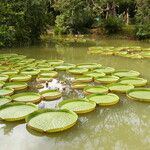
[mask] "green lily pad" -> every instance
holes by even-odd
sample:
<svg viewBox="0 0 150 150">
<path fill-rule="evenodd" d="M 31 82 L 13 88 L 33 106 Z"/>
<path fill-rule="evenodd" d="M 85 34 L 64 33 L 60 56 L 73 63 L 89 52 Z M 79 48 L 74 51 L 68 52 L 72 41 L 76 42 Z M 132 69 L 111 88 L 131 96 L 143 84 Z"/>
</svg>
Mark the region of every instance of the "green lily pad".
<svg viewBox="0 0 150 150">
<path fill-rule="evenodd" d="M 105 75 L 105 73 L 100 72 L 102 73 L 92 72 L 88 72 L 83 75 L 88 76 L 95 78 L 100 77 L 104 77 Z"/>
<path fill-rule="evenodd" d="M 119 79 L 119 77 L 115 76 L 103 76 L 105 77 L 101 77 L 95 78 L 94 82 L 95 80 L 96 83 L 100 83 L 104 84 L 113 83 L 117 82 Z"/>
<path fill-rule="evenodd" d="M 77 67 L 78 68 L 82 68 L 93 69 L 103 66 L 101 64 L 93 63 L 80 63 L 82 64 L 78 64 Z"/>
<path fill-rule="evenodd" d="M 44 67 L 46 68 L 42 67 L 44 68 L 39 68 L 37 69 L 41 71 L 39 72 L 51 71 L 55 69 L 52 67 Z"/>
<path fill-rule="evenodd" d="M 53 66 L 58 65 L 60 65 L 64 63 L 64 61 L 62 60 L 48 60 L 48 63 Z"/>
<path fill-rule="evenodd" d="M 36 103 L 40 102 L 41 98 L 41 95 L 37 93 L 31 92 L 25 92 L 17 94 L 16 94 L 12 96 L 12 99 L 17 102 L 25 102 L 28 103 L 26 102 Z"/>
<path fill-rule="evenodd" d="M 119 102 L 119 98 L 116 94 L 110 93 L 106 94 L 94 94 L 87 96 L 87 99 L 96 103 L 100 105 L 101 106 L 106 106 L 113 105 Z"/>
<path fill-rule="evenodd" d="M 49 82 L 53 80 L 53 78 L 48 76 L 38 76 L 36 79 L 36 81 L 40 83 Z"/>
<path fill-rule="evenodd" d="M 76 65 L 75 64 L 65 63 L 63 64 L 62 64 L 58 66 L 55 67 L 56 70 L 60 70 L 63 71 L 68 70 L 75 67 Z"/>
<path fill-rule="evenodd" d="M 54 71 L 49 71 L 51 72 L 46 72 L 40 73 L 40 76 L 53 77 L 53 78 L 58 76 L 58 72 Z"/>
<path fill-rule="evenodd" d="M 0 89 L 0 96 L 9 96 L 13 94 L 14 93 L 14 89 L 8 88 L 4 88 Z"/>
<path fill-rule="evenodd" d="M 32 76 L 30 75 L 26 75 L 20 74 L 22 75 L 15 75 L 10 77 L 10 81 L 17 82 L 26 82 L 30 80 L 31 80 Z"/>
<path fill-rule="evenodd" d="M 83 89 L 89 85 L 86 83 L 74 83 L 70 86 L 74 89 Z"/>
<path fill-rule="evenodd" d="M 72 111 L 64 109 L 60 110 L 54 109 L 40 109 L 42 110 L 35 111 L 35 112 L 31 114 L 26 117 L 27 126 L 30 128 L 31 128 L 40 132 L 46 132 L 48 133 L 53 132 L 57 132 L 65 130 L 71 127 L 76 123 L 78 118 L 77 114 Z"/>
<path fill-rule="evenodd" d="M 0 106 L 1 106 L 12 101 L 11 97 L 9 96 L 0 96 Z"/>
<path fill-rule="evenodd" d="M 87 94 L 103 94 L 108 93 L 108 88 L 104 86 L 89 86 L 85 88 L 84 89 L 84 93 Z"/>
<path fill-rule="evenodd" d="M 11 88 L 17 91 L 18 90 L 22 90 L 27 88 L 28 87 L 27 83 L 21 82 L 9 82 L 11 83 L 7 83 L 6 82 L 5 87 Z"/>
<path fill-rule="evenodd" d="M 120 81 L 120 83 L 127 84 L 131 84 L 135 86 L 136 87 L 145 86 L 147 84 L 147 80 L 142 78 L 134 77 L 130 77 L 128 78 L 122 78 Z"/>
<path fill-rule="evenodd" d="M 95 69 L 94 72 L 102 73 L 100 72 L 102 72 L 106 74 L 110 74 L 116 71 L 115 70 L 115 69 L 111 67 L 100 67 L 102 68 Z"/>
<path fill-rule="evenodd" d="M 19 73 L 19 70 L 8 70 L 1 73 L 3 75 L 9 75 L 7 76 L 15 75 Z"/>
<path fill-rule="evenodd" d="M 88 72 L 89 69 L 85 68 L 72 68 L 74 69 L 69 69 L 68 72 L 72 74 L 82 74 Z"/>
<path fill-rule="evenodd" d="M 132 99 L 135 100 L 143 102 L 150 102 L 150 88 L 136 88 L 131 90 L 130 89 L 127 93 L 127 96 Z"/>
<path fill-rule="evenodd" d="M 43 96 L 43 98 L 46 100 L 53 100 L 61 98 L 62 94 L 60 91 L 54 90 L 46 90 L 39 93 Z"/>
<path fill-rule="evenodd" d="M 88 83 L 93 81 L 93 78 L 89 76 L 81 76 L 77 77 L 71 82 L 76 83 Z"/>
<path fill-rule="evenodd" d="M 125 93 L 129 90 L 133 89 L 135 87 L 133 85 L 129 84 L 115 83 L 108 85 L 110 91 L 118 93 Z"/>
<path fill-rule="evenodd" d="M 40 70 L 36 69 L 31 69 L 33 68 L 29 69 L 25 69 L 21 71 L 21 74 L 34 76 L 39 74 L 40 72 Z"/>
<path fill-rule="evenodd" d="M 15 102 L 16 103 L 10 103 L 0 106 L 0 119 L 8 121 L 16 121 L 25 119 L 26 116 L 35 111 L 39 109 L 38 108 L 36 105 L 28 103 L 28 104 L 23 103 L 19 103 Z"/>
<path fill-rule="evenodd" d="M 139 72 L 131 70 L 132 71 L 118 71 L 114 73 L 115 76 L 124 77 L 137 77 L 141 74 Z"/>
<path fill-rule="evenodd" d="M 2 75 L 1 73 L 0 77 L 0 81 L 3 81 L 4 82 L 8 80 L 9 76 L 7 75 Z"/>
<path fill-rule="evenodd" d="M 75 99 L 71 100 L 65 100 L 61 101 L 58 105 L 61 109 L 68 109 L 73 111 L 77 113 L 78 114 L 86 113 L 90 112 L 94 110 L 96 106 L 96 103 L 95 102 L 91 102 L 87 100 L 81 99 Z"/>
<path fill-rule="evenodd" d="M 6 82 L 0 81 L 0 88 L 2 88 L 5 83 Z"/>
</svg>

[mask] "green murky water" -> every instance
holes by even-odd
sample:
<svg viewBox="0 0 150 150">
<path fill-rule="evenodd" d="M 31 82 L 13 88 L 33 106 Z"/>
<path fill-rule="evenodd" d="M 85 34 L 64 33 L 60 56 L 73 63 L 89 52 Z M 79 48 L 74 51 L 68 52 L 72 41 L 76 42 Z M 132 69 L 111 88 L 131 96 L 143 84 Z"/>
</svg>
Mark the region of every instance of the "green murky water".
<svg viewBox="0 0 150 150">
<path fill-rule="evenodd" d="M 129 100 L 123 95 L 119 95 L 121 100 L 117 105 L 110 107 L 97 107 L 96 110 L 90 113 L 80 116 L 77 124 L 72 128 L 66 131 L 59 133 L 45 134 L 41 134 L 33 131 L 26 128 L 26 124 L 23 122 L 12 123 L 0 122 L 0 150 L 52 150 L 96 150 L 150 150 L 150 105 L 146 103 L 141 103 Z M 25 48 L 11 49 L 1 50 L 0 53 L 16 53 L 25 55 L 38 59 L 62 59 L 68 62 L 73 63 L 92 62 L 96 62 L 100 63 L 105 66 L 109 66 L 113 67 L 117 69 L 129 69 L 135 70 L 140 72 L 144 78 L 148 79 L 150 84 L 150 60 L 146 59 L 145 60 L 125 58 L 121 57 L 113 56 L 87 55 L 87 47 L 82 45 L 82 47 L 77 44 L 73 46 L 64 46 L 58 45 L 52 46 L 48 43 L 43 46 Z M 135 46 L 150 47 L 150 43 L 134 41 L 122 40 L 97 40 L 96 44 L 103 46 Z M 83 97 L 82 96 L 81 92 L 73 93 L 69 91 L 63 98 Z M 51 103 L 46 105 L 48 107 L 54 107 L 55 103 Z M 64 75 L 64 79 L 68 76 Z"/>
</svg>

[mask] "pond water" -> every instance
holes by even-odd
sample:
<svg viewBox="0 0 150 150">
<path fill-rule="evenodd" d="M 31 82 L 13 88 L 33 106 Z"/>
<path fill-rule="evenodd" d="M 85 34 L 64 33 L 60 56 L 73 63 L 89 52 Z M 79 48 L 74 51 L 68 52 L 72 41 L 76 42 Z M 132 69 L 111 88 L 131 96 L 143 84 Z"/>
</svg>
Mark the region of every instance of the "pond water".
<svg viewBox="0 0 150 150">
<path fill-rule="evenodd" d="M 25 122 L 13 122 L 15 123 L 0 122 L 0 150 L 51 150 L 49 149 L 58 150 L 111 150 L 150 150 L 150 105 L 147 103 L 141 103 L 133 101 L 127 99 L 125 95 L 120 95 L 120 100 L 119 104 L 109 107 L 97 107 L 95 111 L 88 113 L 84 115 L 80 115 L 77 124 L 69 130 L 59 133 L 45 134 L 41 134 L 27 128 Z M 49 43 L 44 44 L 46 45 L 23 48 L 0 50 L 1 53 L 16 53 L 26 55 L 33 58 L 40 59 L 61 59 L 66 62 L 78 64 L 77 63 L 87 62 L 89 63 L 96 62 L 106 66 L 114 67 L 116 69 L 127 70 L 125 69 L 135 70 L 140 72 L 142 77 L 147 79 L 150 83 L 150 59 L 135 59 L 125 58 L 117 56 L 113 56 L 87 55 L 87 49 L 86 44 L 83 46 L 76 44 L 72 46 L 57 45 L 52 45 Z M 150 47 L 150 43 L 144 42 L 135 41 L 110 39 L 108 40 L 100 40 L 96 39 L 96 45 L 105 46 L 133 46 Z M 82 97 L 84 95 L 80 92 L 76 91 L 68 91 L 63 97 L 63 99 Z M 54 107 L 56 103 L 54 102 L 46 102 L 46 107 Z M 61 78 L 65 80 L 68 76 L 65 74 L 61 73 Z"/>
</svg>

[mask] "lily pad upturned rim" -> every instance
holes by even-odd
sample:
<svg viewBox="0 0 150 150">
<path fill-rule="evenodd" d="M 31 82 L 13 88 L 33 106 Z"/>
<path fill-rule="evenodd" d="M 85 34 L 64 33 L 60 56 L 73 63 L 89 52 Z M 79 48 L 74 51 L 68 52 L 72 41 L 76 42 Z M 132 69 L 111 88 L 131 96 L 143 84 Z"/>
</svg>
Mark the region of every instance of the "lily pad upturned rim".
<svg viewBox="0 0 150 150">
<path fill-rule="evenodd" d="M 110 74 L 115 72 L 115 69 L 111 67 L 102 67 L 98 68 L 92 71 L 99 72 L 97 73 L 102 72 L 106 74 Z M 102 69 L 111 69 L 108 71 L 102 71 Z M 101 70 L 101 71 L 100 72 L 100 70 Z"/>
<path fill-rule="evenodd" d="M 10 83 L 5 83 L 4 87 L 8 87 L 9 89 L 9 87 L 15 90 L 15 91 L 20 90 L 26 89 L 28 86 L 29 85 L 25 82 L 8 82 Z M 14 85 L 22 85 L 14 88 L 10 87 L 11 86 Z"/>
<path fill-rule="evenodd" d="M 107 94 L 109 90 L 106 86 L 101 85 L 99 86 L 89 86 L 85 87 L 83 91 L 85 95 L 86 93 L 86 95 L 93 94 Z M 90 92 L 86 90 L 91 89 L 92 88 L 103 88 L 105 90 L 102 92 Z"/>
<path fill-rule="evenodd" d="M 9 96 L 13 94 L 14 93 L 14 89 L 6 87 L 4 87 L 1 89 L 0 90 L 5 90 L 9 91 L 7 94 L 1 95 L 0 96 Z"/>
<path fill-rule="evenodd" d="M 46 72 L 42 72 L 38 75 L 44 77 L 44 76 L 49 77 L 47 76 L 52 77 L 53 77 L 53 78 L 58 76 L 58 72 L 54 71 L 44 71 Z M 46 74 L 46 75 L 45 76 L 45 74 Z"/>
<path fill-rule="evenodd" d="M 46 77 L 48 76 L 38 76 L 36 79 L 36 80 L 38 83 L 42 83 L 49 82 L 53 80 L 53 77 L 48 77 L 50 76 Z"/>
<path fill-rule="evenodd" d="M 71 110 L 78 114 L 81 114 L 90 112 L 94 110 L 96 106 L 96 103 L 85 99 L 68 99 L 70 100 L 65 100 L 61 101 L 58 105 L 59 108 L 64 109 L 63 106 L 64 105 L 68 103 L 74 102 L 78 102 L 76 103 L 81 102 L 85 102 L 89 103 L 93 105 L 94 106 L 89 109 L 88 107 L 88 109 L 80 110 Z M 69 108 L 65 108 L 65 109 L 69 109 L 70 110 Z"/>
<path fill-rule="evenodd" d="M 12 101 L 11 97 L 9 96 L 0 96 L 0 106 L 4 105 Z M 1 102 L 3 99 L 3 103 Z M 4 103 L 4 101 L 5 101 L 5 102 Z M 1 103 L 2 103 L 2 104 L 1 105 Z"/>
<path fill-rule="evenodd" d="M 102 106 L 108 106 L 116 104 L 119 102 L 119 96 L 113 93 L 109 93 L 105 94 L 91 94 L 86 97 L 89 101 L 93 101 L 99 105 Z M 98 103 L 93 100 L 89 99 L 92 97 L 96 97 L 94 96 L 113 96 L 117 99 L 115 99 L 111 102 L 107 103 L 109 102 L 102 102 Z"/>
<path fill-rule="evenodd" d="M 41 91 L 40 93 L 44 99 L 45 100 L 54 100 L 58 99 L 62 97 L 62 93 L 60 91 L 56 90 L 43 90 L 45 91 Z M 52 92 L 57 92 L 58 94 L 53 96 L 49 95 L 51 96 L 44 96 L 43 94 L 47 93 L 51 93 Z"/>
<path fill-rule="evenodd" d="M 39 103 L 41 100 L 41 95 L 39 93 L 31 92 L 24 92 L 22 93 L 18 93 L 11 96 L 12 100 L 18 102 L 31 103 Z M 26 95 L 30 95 L 33 96 L 31 95 L 37 96 L 37 98 L 33 100 L 32 99 L 31 97 L 30 100 L 31 101 L 25 101 L 15 100 L 16 98 L 26 96 Z"/>
<path fill-rule="evenodd" d="M 122 77 L 137 77 L 141 74 L 137 71 L 133 70 L 117 70 L 119 71 L 115 71 L 113 74 L 113 75 L 118 76 L 121 78 Z M 124 73 L 122 72 L 127 73 L 133 72 L 131 73 L 133 73 L 134 71 L 135 75 L 131 75 L 133 76 L 130 75 L 126 75 L 128 76 L 125 75 L 125 76 L 120 75 L 122 76 L 116 74 L 120 73 Z"/>
<path fill-rule="evenodd" d="M 141 101 L 141 102 L 150 102 L 150 98 L 149 99 L 143 98 L 142 99 L 137 97 L 130 96 L 130 94 L 131 92 L 138 92 L 138 91 L 148 91 L 150 93 L 150 88 L 135 88 L 128 91 L 127 92 L 126 94 L 129 99 L 136 100 L 136 101 Z M 150 97 L 150 96 L 149 97 Z"/>
<path fill-rule="evenodd" d="M 117 82 L 120 78 L 117 76 L 111 75 L 107 75 L 107 76 L 95 78 L 94 82 L 99 83 L 101 83 L 104 84 L 102 83 L 106 84 L 113 83 Z M 111 77 L 115 79 L 112 81 L 105 81 L 102 79 L 107 78 L 111 78 Z"/>
<path fill-rule="evenodd" d="M 135 88 L 134 87 L 132 84 L 127 84 L 117 83 L 113 83 L 108 85 L 107 86 L 111 92 L 120 93 L 126 93 L 128 90 L 120 90 L 121 89 L 117 90 L 112 89 L 113 86 L 121 85 L 119 86 L 123 85 L 122 86 L 124 85 L 125 86 L 130 86 L 131 88 L 132 89 L 128 89 L 130 90 Z"/>
<path fill-rule="evenodd" d="M 8 107 L 22 105 L 30 106 L 36 109 L 37 110 L 38 110 L 38 106 L 34 104 L 30 103 L 16 102 L 12 102 L 14 103 L 8 103 L 4 105 L 0 106 L 0 112 L 2 109 L 6 109 Z M 19 121 L 25 119 L 25 117 L 28 115 L 23 116 L 18 118 L 0 118 L 1 120 L 10 121 Z"/>
<path fill-rule="evenodd" d="M 75 79 L 71 82 L 74 83 L 89 83 L 93 81 L 93 78 L 89 76 L 77 76 L 79 77 L 75 77 Z"/>
<path fill-rule="evenodd" d="M 56 70 L 65 71 L 75 67 L 77 66 L 75 64 L 67 63 L 63 63 L 63 64 L 56 66 L 55 67 Z"/>
<path fill-rule="evenodd" d="M 9 78 L 9 76 L 7 75 L 0 74 L 0 81 L 3 81 L 4 82 L 8 80 Z M 1 77 L 4 77 L 6 79 L 1 79 Z"/>
<path fill-rule="evenodd" d="M 26 82 L 30 80 L 31 80 L 32 76 L 31 75 L 27 75 L 21 74 L 20 75 L 16 75 L 10 76 L 10 81 L 17 82 Z M 20 79 L 15 79 L 16 77 L 20 77 Z"/>
<path fill-rule="evenodd" d="M 84 68 L 93 69 L 103 66 L 101 64 L 95 63 L 79 63 L 81 64 L 77 64 L 77 68 Z M 89 67 L 85 67 L 88 65 L 89 65 Z"/>
<path fill-rule="evenodd" d="M 83 89 L 89 85 L 86 83 L 72 83 L 71 86 L 73 89 Z"/>
<path fill-rule="evenodd" d="M 89 69 L 85 68 L 72 68 L 68 70 L 69 73 L 77 75 L 80 75 L 89 71 Z"/>
<path fill-rule="evenodd" d="M 74 112 L 70 110 L 64 109 L 50 109 L 46 108 L 48 109 L 40 109 L 28 115 L 25 119 L 25 120 L 27 123 L 27 127 L 28 127 L 39 132 L 51 133 L 52 132 L 58 132 L 66 130 L 70 128 L 76 124 L 78 117 L 78 115 Z M 33 125 L 28 124 L 31 122 L 29 121 L 41 114 L 45 113 L 49 113 L 51 112 L 65 112 L 70 114 L 73 115 L 74 119 L 74 121 L 70 124 L 64 127 L 51 129 L 46 130 L 37 128 L 32 126 Z"/>
<path fill-rule="evenodd" d="M 148 82 L 147 79 L 142 78 L 138 77 L 125 77 L 120 79 L 119 83 L 123 83 L 123 81 L 128 80 L 140 80 L 144 82 L 142 82 L 137 84 L 136 82 L 135 84 L 131 83 L 129 84 L 133 84 L 135 87 L 145 86 L 147 83 Z M 127 84 L 126 82 L 125 84 Z"/>
<path fill-rule="evenodd" d="M 0 88 L 2 88 L 5 83 L 4 81 L 0 81 Z"/>
<path fill-rule="evenodd" d="M 84 76 L 90 76 L 90 77 L 94 78 L 94 79 L 98 77 L 104 77 L 106 75 L 105 73 L 101 72 L 102 73 L 94 72 L 94 71 L 91 71 L 91 72 L 90 71 L 89 72 L 84 73 Z M 96 76 L 94 74 L 97 74 Z M 92 75 L 93 74 L 93 75 Z"/>
</svg>

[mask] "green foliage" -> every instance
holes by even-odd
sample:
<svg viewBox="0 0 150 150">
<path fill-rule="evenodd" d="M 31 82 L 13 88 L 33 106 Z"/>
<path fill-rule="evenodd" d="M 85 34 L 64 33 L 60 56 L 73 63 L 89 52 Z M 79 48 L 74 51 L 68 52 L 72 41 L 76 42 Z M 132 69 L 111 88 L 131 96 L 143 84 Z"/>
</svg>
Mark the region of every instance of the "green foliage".
<svg viewBox="0 0 150 150">
<path fill-rule="evenodd" d="M 105 28 L 106 33 L 111 34 L 117 33 L 122 30 L 123 25 L 123 21 L 122 18 L 120 18 L 115 16 L 111 16 L 109 17 L 105 20 L 104 20 L 103 24 L 104 30 Z"/>
<path fill-rule="evenodd" d="M 138 8 L 136 17 L 137 21 L 136 34 L 136 35 L 139 39 L 143 39 L 150 38 L 150 0 L 144 0 L 146 1 L 141 0 L 137 0 L 137 8 Z"/>
</svg>

